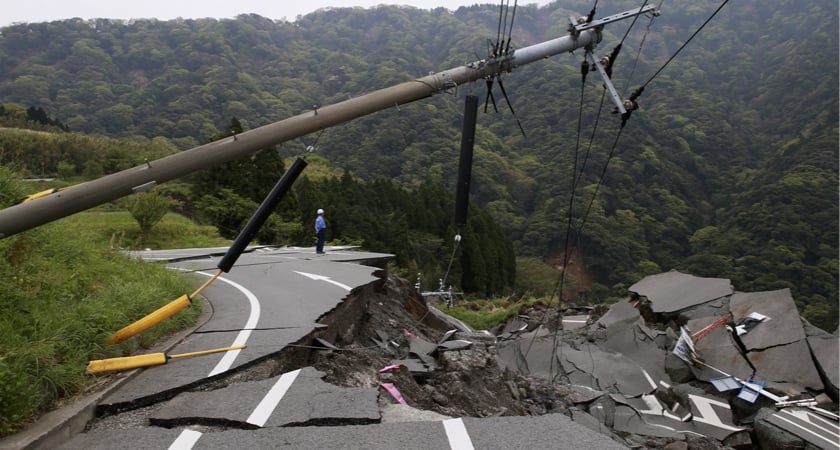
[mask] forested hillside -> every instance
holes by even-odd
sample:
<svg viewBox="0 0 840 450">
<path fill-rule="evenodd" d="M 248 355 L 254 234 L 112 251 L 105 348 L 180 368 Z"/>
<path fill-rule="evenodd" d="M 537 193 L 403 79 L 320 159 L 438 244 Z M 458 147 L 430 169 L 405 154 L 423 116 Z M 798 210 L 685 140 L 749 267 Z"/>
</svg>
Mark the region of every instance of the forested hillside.
<svg viewBox="0 0 840 450">
<path fill-rule="evenodd" d="M 580 287 L 596 299 L 618 294 L 643 275 L 676 268 L 699 275 L 731 278 L 739 290 L 751 291 L 789 287 L 808 318 L 831 330 L 838 325 L 838 4 L 822 0 L 770 0 L 760 3 L 730 2 L 661 72 L 657 72 L 716 9 L 720 1 L 663 1 L 659 18 L 642 17 L 630 28 L 614 67 L 613 82 L 625 96 L 644 83 L 640 105 L 622 129 L 610 103 L 602 103 L 603 85 L 594 72 L 581 82 L 582 51 L 516 69 L 502 80 L 517 116 L 513 115 L 496 84 L 493 104 L 479 116 L 473 174 L 473 201 L 485 207 L 514 243 L 516 254 L 561 261 L 564 247 L 575 248 L 594 284 Z M 41 108 L 72 131 L 132 138 L 142 143 L 161 136 L 183 149 L 206 142 L 236 116 L 248 129 L 489 55 L 487 39 L 496 39 L 500 8 L 487 5 L 448 11 L 394 7 L 321 10 L 289 23 L 252 15 L 230 20 L 75 20 L 10 26 L 0 29 L 0 99 Z M 486 95 L 482 81 L 445 94 L 363 118 L 281 146 L 283 156 L 299 155 L 310 144 L 333 164 L 362 179 L 388 178 L 411 188 L 430 181 L 454 189 L 464 94 Z M 564 0 L 545 7 L 518 6 L 510 42 L 519 48 L 565 34 L 569 16 L 586 15 L 593 2 Z M 633 20 L 608 25 L 597 53 L 609 53 L 621 41 Z M 61 158 L 53 154 L 27 158 L 44 166 L 27 168 L 33 173 L 57 173 Z M 637 1 L 598 2 L 598 17 L 639 7 Z M 40 148 L 2 152 L 3 164 Z"/>
</svg>

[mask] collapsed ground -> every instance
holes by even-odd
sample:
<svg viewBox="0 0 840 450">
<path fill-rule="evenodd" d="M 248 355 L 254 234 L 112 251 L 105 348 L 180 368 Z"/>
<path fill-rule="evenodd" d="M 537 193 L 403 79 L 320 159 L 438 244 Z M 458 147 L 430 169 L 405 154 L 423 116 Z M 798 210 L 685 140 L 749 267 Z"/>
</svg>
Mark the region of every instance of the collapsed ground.
<svg viewBox="0 0 840 450">
<path fill-rule="evenodd" d="M 403 280 L 388 275 L 379 281 L 354 291 L 337 310 L 332 312 L 320 322 L 330 326 L 317 334 L 314 344 L 322 343 L 324 349 L 312 352 L 308 364 L 327 374 L 323 380 L 340 386 L 375 387 L 381 382 L 393 383 L 409 406 L 451 417 L 483 417 L 559 413 L 570 415 L 581 400 L 580 392 L 566 383 L 551 383 L 543 379 L 524 376 L 500 369 L 495 356 L 495 336 L 487 333 L 456 333 L 455 338 L 467 340 L 473 343 L 467 350 L 437 352 L 438 369 L 425 373 L 413 373 L 405 366 L 379 374 L 381 369 L 399 363 L 398 359 L 409 356 L 410 335 L 437 344 L 452 327 L 431 313 L 424 299 Z M 690 448 L 705 449 L 728 448 L 714 439 L 698 436 L 676 439 L 630 436 L 625 433 L 615 433 L 613 437 L 632 447 L 641 448 L 662 448 L 672 442 L 679 441 Z M 558 324 L 556 309 L 543 309 L 528 311 L 532 318 L 539 317 L 546 323 Z M 384 406 L 398 402 L 382 388 L 379 405 Z M 567 339 L 581 339 L 577 332 L 561 332 Z"/>
</svg>

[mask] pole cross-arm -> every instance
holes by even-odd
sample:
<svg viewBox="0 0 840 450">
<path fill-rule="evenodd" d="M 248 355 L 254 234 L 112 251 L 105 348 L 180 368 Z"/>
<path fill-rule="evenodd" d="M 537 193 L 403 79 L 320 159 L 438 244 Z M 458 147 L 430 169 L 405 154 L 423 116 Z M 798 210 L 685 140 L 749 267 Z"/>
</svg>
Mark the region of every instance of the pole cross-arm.
<svg viewBox="0 0 840 450">
<path fill-rule="evenodd" d="M 591 52 L 587 52 L 586 55 L 590 61 L 590 63 L 594 65 L 604 82 L 605 87 L 608 91 L 613 102 L 616 106 L 619 114 L 625 114 L 626 110 L 620 97 L 611 81 L 610 77 L 608 76 L 604 67 L 600 60 Z"/>
<path fill-rule="evenodd" d="M 602 27 L 609 23 L 644 14 L 651 12 L 655 15 L 659 15 L 654 5 L 645 5 L 637 9 L 634 9 L 615 14 L 587 22 L 583 21 L 579 22 L 577 21 L 573 21 L 573 27 L 578 32 L 593 28 Z"/>
</svg>

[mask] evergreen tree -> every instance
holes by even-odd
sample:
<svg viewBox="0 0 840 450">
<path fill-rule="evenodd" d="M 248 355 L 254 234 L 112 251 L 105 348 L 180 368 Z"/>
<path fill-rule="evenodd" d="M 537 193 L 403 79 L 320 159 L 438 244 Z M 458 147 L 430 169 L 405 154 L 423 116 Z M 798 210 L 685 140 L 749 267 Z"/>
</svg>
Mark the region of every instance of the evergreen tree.
<svg viewBox="0 0 840 450">
<path fill-rule="evenodd" d="M 285 171 L 283 160 L 274 148 L 266 148 L 256 153 L 197 173 L 192 179 L 192 197 L 195 203 L 197 214 L 206 221 L 216 226 L 225 238 L 235 238 Z M 298 233 L 295 226 L 282 226 L 283 223 L 296 219 L 293 194 L 290 192 L 278 206 L 277 217 L 267 220 L 257 237 L 272 240 L 263 243 L 278 243 L 294 238 Z M 214 141 L 227 138 L 243 132 L 241 121 L 233 117 L 227 130 L 216 134 L 209 140 Z"/>
</svg>

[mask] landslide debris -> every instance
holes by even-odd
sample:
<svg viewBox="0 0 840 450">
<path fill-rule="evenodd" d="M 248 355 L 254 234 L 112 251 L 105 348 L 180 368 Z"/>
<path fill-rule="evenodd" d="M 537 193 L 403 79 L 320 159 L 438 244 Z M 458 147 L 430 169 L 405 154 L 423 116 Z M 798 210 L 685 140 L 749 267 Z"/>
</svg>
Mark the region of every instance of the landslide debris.
<svg viewBox="0 0 840 450">
<path fill-rule="evenodd" d="M 442 416 L 457 417 L 523 416 L 561 413 L 571 417 L 581 412 L 581 404 L 590 402 L 604 394 L 584 387 L 527 376 L 501 369 L 496 357 L 497 338 L 490 333 L 461 331 L 451 334 L 453 327 L 433 312 L 433 307 L 404 280 L 382 272 L 380 280 L 353 291 L 338 308 L 322 318 L 320 322 L 329 326 L 315 333 L 315 343 L 321 342 L 321 349 L 312 352 L 307 363 L 325 374 L 324 381 L 346 387 L 376 387 L 383 383 L 392 383 L 418 418 L 425 414 L 431 421 Z M 673 448 L 717 449 L 730 448 L 713 439 L 700 436 L 669 438 L 642 436 L 610 430 L 598 430 L 633 448 L 666 448 L 670 445 L 679 445 Z M 418 356 L 411 352 L 413 339 L 430 343 L 436 350 L 431 352 L 434 368 L 428 368 Z M 383 421 L 392 420 L 388 415 L 399 402 L 384 389 L 380 389 L 380 407 L 383 412 Z M 449 335 L 449 339 L 470 341 L 468 348 L 443 352 L 436 344 Z M 535 317 L 553 315 L 549 310 L 529 311 Z M 577 332 L 562 332 L 567 339 L 580 339 Z M 380 373 L 385 368 L 395 365 L 400 366 Z"/>
</svg>

